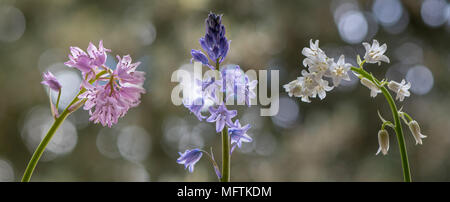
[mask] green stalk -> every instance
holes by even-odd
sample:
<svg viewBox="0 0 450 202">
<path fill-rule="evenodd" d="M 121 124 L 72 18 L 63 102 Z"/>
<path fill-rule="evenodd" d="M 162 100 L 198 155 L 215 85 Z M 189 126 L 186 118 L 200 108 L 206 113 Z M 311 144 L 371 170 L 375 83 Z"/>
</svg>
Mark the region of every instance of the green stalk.
<svg viewBox="0 0 450 202">
<path fill-rule="evenodd" d="M 377 80 L 377 79 L 367 72 L 361 68 L 351 67 L 351 70 L 355 72 L 368 79 L 377 85 L 385 97 L 387 101 L 389 104 L 393 117 L 395 125 L 394 128 L 397 137 L 399 149 L 400 152 L 403 171 L 403 175 L 405 183 L 406 182 L 411 182 L 411 177 L 410 168 L 408 160 L 407 151 L 406 147 L 403 133 L 399 114 L 393 98 L 384 85 L 381 85 L 381 82 Z"/>
<path fill-rule="evenodd" d="M 55 133 L 56 131 L 65 119 L 70 113 L 68 109 L 65 109 L 62 114 L 56 119 L 44 138 L 39 145 L 33 154 L 33 155 L 27 166 L 27 167 L 22 178 L 22 182 L 29 182 L 35 168 L 45 149 L 48 144 Z"/>
<path fill-rule="evenodd" d="M 59 103 L 61 95 L 61 88 L 58 93 L 58 95 L 55 107 L 56 109 L 57 111 L 58 109 Z"/>
<path fill-rule="evenodd" d="M 222 175 L 221 182 L 230 182 L 230 141 L 228 133 L 227 127 L 224 127 L 223 131 L 222 129 Z"/>
<path fill-rule="evenodd" d="M 79 101 L 78 96 L 85 91 L 84 87 L 75 97 L 72 101 L 65 109 L 59 117 L 55 119 L 54 123 L 48 131 L 46 135 L 40 143 L 33 154 L 33 155 L 28 164 L 21 181 L 24 182 L 29 182 L 36 166 L 44 151 L 46 147 L 51 140 L 56 131 L 63 122 L 67 117 L 67 116 L 78 108 L 74 109 L 70 109 L 71 106 L 78 102 L 78 101 L 83 102 L 83 100 Z M 103 75 L 107 73 L 105 70 L 100 72 L 96 75 L 96 78 L 89 81 L 91 84 L 97 80 L 98 79 Z M 59 103 L 61 93 L 60 89 L 57 101 L 57 106 Z M 58 110 L 58 108 L 55 109 Z"/>
<path fill-rule="evenodd" d="M 225 126 L 222 131 L 222 178 L 219 180 L 222 182 L 230 182 L 230 141 L 227 127 Z M 216 62 L 216 67 L 217 71 L 220 71 L 220 68 L 219 59 L 217 59 Z M 220 99 L 224 99 L 223 100 L 224 103 L 226 95 L 224 94 L 222 95 L 221 95 Z M 219 73 L 215 76 L 220 76 L 220 72 Z"/>
</svg>

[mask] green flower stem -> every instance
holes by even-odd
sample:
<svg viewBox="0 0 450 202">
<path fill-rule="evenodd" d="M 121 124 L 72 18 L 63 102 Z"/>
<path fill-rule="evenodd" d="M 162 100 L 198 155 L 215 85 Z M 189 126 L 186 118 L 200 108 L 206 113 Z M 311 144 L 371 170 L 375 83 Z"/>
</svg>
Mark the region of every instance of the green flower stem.
<svg viewBox="0 0 450 202">
<path fill-rule="evenodd" d="M 22 178 L 22 182 L 29 182 L 34 170 L 36 166 L 46 147 L 55 133 L 56 131 L 70 113 L 68 109 L 65 109 L 62 114 L 56 119 L 44 138 L 39 145 L 33 154 L 33 155 L 27 166 L 27 167 Z"/>
<path fill-rule="evenodd" d="M 55 107 L 57 110 L 58 108 L 61 95 L 61 89 L 59 89 L 58 95 Z"/>
<path fill-rule="evenodd" d="M 61 114 L 60 116 L 56 118 L 53 124 L 49 130 L 48 131 L 46 135 L 40 143 L 33 154 L 33 155 L 31 159 L 28 164 L 21 181 L 24 182 L 29 182 L 36 166 L 44 151 L 46 147 L 55 133 L 56 131 L 63 122 L 71 112 L 70 107 L 78 101 L 79 101 L 78 96 L 79 95 L 84 91 L 82 89 L 78 94 L 66 108 Z"/>
<path fill-rule="evenodd" d="M 412 117 L 408 114 L 405 112 L 401 112 L 402 117 L 406 116 L 409 120 L 409 122 L 414 121 L 413 120 Z M 408 123 L 408 121 L 405 120 L 405 123 Z"/>
<path fill-rule="evenodd" d="M 204 150 L 199 150 L 201 151 L 206 155 L 212 164 L 213 165 L 213 169 L 215 170 L 217 176 L 217 173 L 218 171 L 220 175 L 220 172 L 219 167 L 215 161 L 214 157 L 212 156 L 214 155 L 211 147 L 211 154 Z M 218 176 L 218 179 L 220 182 L 221 178 L 218 174 L 217 178 Z"/>
<path fill-rule="evenodd" d="M 227 127 L 225 126 L 223 130 L 222 131 L 222 178 L 219 180 L 222 182 L 230 182 L 230 140 Z M 220 70 L 220 66 L 219 59 L 217 59 L 216 62 L 216 67 L 217 71 L 221 71 Z M 222 94 L 220 95 L 220 99 L 223 99 L 223 103 L 225 100 L 226 95 Z M 217 76 L 218 79 L 220 76 L 220 72 L 218 72 L 216 76 Z"/>
<path fill-rule="evenodd" d="M 381 129 L 384 130 L 386 125 L 390 127 L 395 130 L 395 126 L 389 121 L 385 121 L 387 122 L 383 122 Z"/>
<path fill-rule="evenodd" d="M 385 97 L 389 104 L 393 117 L 395 125 L 394 129 L 397 137 L 400 152 L 403 171 L 404 181 L 407 182 L 411 182 L 411 175 L 410 170 L 407 153 L 404 137 L 402 130 L 402 128 L 399 114 L 393 98 L 384 85 L 381 85 L 381 82 L 376 79 L 372 74 L 370 74 L 361 68 L 351 67 L 351 70 L 359 74 L 363 77 L 368 79 L 377 85 Z"/>
<path fill-rule="evenodd" d="M 222 175 L 221 182 L 230 182 L 230 141 L 228 133 L 227 127 L 224 127 L 223 131 L 222 129 Z"/>
<path fill-rule="evenodd" d="M 71 109 L 72 105 L 76 104 L 78 102 L 83 102 L 86 100 L 79 100 L 78 96 L 84 92 L 87 91 L 83 88 L 65 109 L 60 116 L 56 118 L 53 124 L 45 136 L 36 149 L 31 159 L 28 164 L 21 181 L 24 182 L 29 182 L 35 168 L 45 149 L 48 144 L 55 133 L 56 131 L 63 122 L 67 117 L 67 116 L 78 108 L 74 109 Z M 107 73 L 107 71 L 102 71 L 97 74 L 95 79 L 90 80 L 89 83 L 93 83 L 103 75 Z M 58 105 L 61 93 L 61 89 L 59 92 L 57 104 Z M 58 110 L 58 108 L 55 109 Z"/>
</svg>

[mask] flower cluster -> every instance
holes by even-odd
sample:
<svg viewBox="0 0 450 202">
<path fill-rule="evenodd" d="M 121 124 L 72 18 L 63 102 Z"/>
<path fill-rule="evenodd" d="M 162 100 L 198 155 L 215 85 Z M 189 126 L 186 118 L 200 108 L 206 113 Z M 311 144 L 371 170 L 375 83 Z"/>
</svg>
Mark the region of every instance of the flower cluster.
<svg viewBox="0 0 450 202">
<path fill-rule="evenodd" d="M 303 61 L 303 66 L 308 67 L 308 71 L 304 70 L 301 72 L 302 76 L 293 81 L 283 86 L 288 94 L 290 96 L 301 97 L 301 100 L 305 102 L 310 102 L 310 98 L 314 98 L 317 96 L 321 99 L 326 98 L 326 92 L 331 90 L 335 87 L 339 86 L 342 80 L 350 81 L 349 72 L 352 65 L 345 62 L 345 56 L 341 55 L 336 63 L 333 58 L 329 58 L 322 49 L 319 48 L 319 41 L 317 40 L 313 43 L 311 39 L 310 44 L 310 48 L 306 47 L 302 50 L 302 54 L 307 57 Z M 373 63 L 390 62 L 389 58 L 384 54 L 387 48 L 386 44 L 380 46 L 378 40 L 373 40 L 373 44 L 363 43 L 366 50 L 364 63 Z M 410 97 L 409 87 L 412 86 L 403 79 L 401 83 L 393 81 L 387 83 L 388 88 L 397 94 L 396 99 L 403 101 L 405 97 Z M 378 93 L 381 93 L 380 86 L 372 81 L 355 73 L 360 79 L 361 84 L 370 89 L 370 96 L 375 98 Z M 333 86 L 329 86 L 328 81 L 323 78 L 330 78 L 333 82 Z M 362 66 L 363 62 L 359 61 L 358 64 Z"/>
<path fill-rule="evenodd" d="M 326 92 L 331 91 L 335 87 L 339 86 L 342 80 L 351 80 L 348 74 L 351 64 L 345 62 L 345 58 L 342 54 L 336 63 L 333 58 L 329 58 L 322 49 L 319 48 L 319 42 L 317 39 L 314 43 L 310 39 L 310 48 L 306 47 L 302 50 L 302 54 L 307 57 L 303 61 L 303 65 L 308 68 L 308 71 L 303 69 L 302 75 L 295 80 L 283 86 L 290 96 L 301 97 L 302 102 L 310 102 L 310 98 L 314 98 L 317 96 L 321 99 L 326 98 Z M 330 78 L 333 82 L 333 86 L 330 86 L 328 81 L 323 78 Z"/>
<path fill-rule="evenodd" d="M 238 65 L 231 68 L 224 68 L 220 71 L 219 78 L 213 77 L 207 77 L 203 80 L 197 80 L 195 89 L 199 90 L 198 94 L 202 96 L 192 99 L 187 98 L 183 100 L 185 108 L 187 108 L 201 121 L 206 118 L 207 122 L 216 122 L 216 132 L 222 131 L 225 125 L 231 127 L 235 126 L 231 119 L 237 115 L 237 110 L 228 110 L 226 106 L 227 101 L 236 100 L 238 104 L 245 104 L 251 107 L 251 100 L 256 97 L 255 90 L 257 84 L 257 80 L 250 81 L 248 75 L 244 74 Z M 207 118 L 201 113 L 206 107 L 211 115 Z M 217 107 L 211 106 L 206 106 L 206 102 L 211 102 Z"/>
<path fill-rule="evenodd" d="M 144 72 L 134 70 L 141 63 L 132 63 L 131 56 L 127 55 L 122 58 L 118 56 L 117 57 L 119 61 L 115 69 L 112 70 L 105 66 L 102 66 L 108 74 L 99 78 L 91 84 L 87 80 L 83 80 L 82 85 L 86 91 L 79 95 L 79 99 L 87 99 L 83 109 L 88 110 L 91 116 L 89 120 L 95 123 L 100 123 L 104 126 L 108 125 L 109 128 L 114 124 L 116 124 L 119 118 L 124 116 L 130 108 L 137 106 L 140 102 L 141 94 L 145 92 L 144 88 L 142 86 L 145 79 Z"/>
<path fill-rule="evenodd" d="M 140 102 L 141 94 L 146 93 L 143 87 L 145 73 L 141 71 L 136 70 L 140 63 L 132 63 L 132 58 L 128 55 L 121 57 L 117 56 L 118 63 L 114 70 L 106 65 L 107 53 L 111 51 L 105 48 L 100 40 L 98 49 L 94 44 L 90 43 L 87 49 L 87 53 L 78 47 L 70 47 L 69 61 L 63 64 L 80 70 L 83 76 L 79 94 L 75 100 L 68 109 L 74 110 L 84 104 L 84 109 L 89 110 L 90 118 L 89 120 L 110 127 L 117 122 L 119 118 L 124 116 L 130 108 L 137 106 Z M 54 90 L 62 88 L 50 72 L 49 72 L 44 75 L 43 84 L 47 85 Z"/>
<path fill-rule="evenodd" d="M 195 89 L 198 89 L 200 97 L 192 99 L 187 98 L 183 100 L 184 106 L 197 117 L 200 122 L 206 119 L 207 122 L 215 123 L 217 133 L 222 132 L 226 126 L 231 139 L 232 151 L 234 150 L 236 146 L 240 148 L 243 142 L 251 142 L 252 138 L 245 133 L 252 127 L 248 124 L 243 127 L 237 119 L 233 122 L 233 118 L 237 117 L 237 110 L 232 110 L 228 109 L 226 103 L 231 100 L 235 100 L 238 104 L 241 103 L 251 106 L 251 100 L 256 97 L 254 90 L 257 84 L 257 80 L 250 81 L 249 77 L 243 73 L 243 72 L 238 65 L 233 68 L 224 68 L 220 71 L 219 78 L 213 77 L 207 77 L 203 80 L 197 80 Z M 180 159 L 184 159 L 186 155 L 191 155 L 188 149 L 185 153 L 180 153 Z M 186 165 L 186 161 L 179 161 L 177 162 Z M 212 103 L 213 106 L 209 106 L 205 103 Z M 209 116 L 208 116 L 204 113 L 209 113 Z"/>
<path fill-rule="evenodd" d="M 192 60 L 198 61 L 205 65 L 206 65 L 212 69 L 215 69 L 215 65 L 222 63 L 226 56 L 229 48 L 229 42 L 225 36 L 225 28 L 222 24 L 222 15 L 217 15 L 211 12 L 210 12 L 207 19 L 205 20 L 206 30 L 205 36 L 200 38 L 199 42 L 201 46 L 208 56 L 205 55 L 202 51 L 193 49 L 191 50 Z M 212 60 L 213 63 L 210 64 L 209 60 Z"/>
<path fill-rule="evenodd" d="M 254 91 L 257 85 L 258 80 L 251 80 L 242 70 L 237 64 L 228 68 L 224 67 L 218 71 L 220 63 L 224 60 L 228 51 L 229 43 L 225 36 L 225 29 L 221 22 L 221 15 L 210 13 L 206 21 L 206 35 L 199 40 L 202 47 L 206 52 L 208 57 L 200 51 L 194 50 L 191 51 L 193 58 L 192 60 L 197 61 L 215 70 L 217 74 L 214 76 L 207 76 L 202 80 L 197 80 L 195 83 L 196 94 L 201 96 L 193 98 L 185 98 L 183 101 L 184 106 L 192 112 L 197 117 L 200 122 L 206 119 L 207 122 L 215 123 L 217 133 L 226 130 L 230 138 L 230 143 L 232 147 L 230 153 L 234 150 L 236 146 L 240 148 L 244 142 L 251 142 L 252 138 L 247 135 L 247 131 L 251 128 L 250 124 L 242 126 L 237 118 L 235 121 L 231 120 L 237 116 L 237 110 L 229 110 L 226 105 L 229 101 L 235 101 L 239 104 L 244 104 L 251 107 L 251 100 L 257 96 Z M 177 163 L 186 165 L 192 173 L 194 164 L 202 157 L 198 153 L 206 153 L 212 159 L 217 176 L 220 178 L 221 175 L 215 162 L 213 155 L 198 149 L 192 149 L 181 153 Z M 209 59 L 216 62 L 215 67 L 209 63 Z M 209 112 L 209 117 L 203 114 Z"/>
<path fill-rule="evenodd" d="M 352 71 L 360 80 L 361 84 L 369 89 L 371 97 L 376 97 L 386 85 L 389 90 L 397 94 L 395 99 L 401 101 L 410 96 L 409 88 L 412 86 L 403 79 L 400 83 L 395 81 L 377 80 L 371 75 L 363 70 L 364 63 L 374 63 L 379 65 L 383 62 L 390 63 L 389 58 L 385 54 L 387 47 L 386 43 L 380 46 L 378 40 L 373 40 L 372 44 L 364 42 L 363 45 L 365 48 L 364 62 L 357 55 L 357 60 L 359 68 L 354 67 L 350 64 L 345 62 L 345 56 L 341 55 L 337 62 L 327 56 L 323 50 L 319 48 L 319 40 L 314 41 L 310 40 L 310 48 L 306 47 L 302 50 L 302 54 L 306 57 L 303 61 L 303 65 L 309 70 L 302 70 L 302 75 L 295 80 L 288 83 L 283 86 L 290 97 L 300 97 L 303 102 L 310 102 L 310 98 L 314 98 L 317 96 L 321 99 L 325 98 L 327 92 L 338 86 L 342 80 L 350 80 L 349 71 Z M 422 139 L 427 137 L 420 132 L 420 128 L 417 122 L 404 112 L 397 112 L 408 126 L 417 144 L 422 144 Z M 389 133 L 383 128 L 386 126 L 395 127 L 392 123 L 383 119 L 380 115 L 383 124 L 382 129 L 378 132 L 379 148 L 377 154 L 382 153 L 386 155 L 389 149 Z M 326 79 L 332 80 L 334 86 L 329 86 Z M 366 75 L 359 74 L 358 71 L 366 72 Z"/>
</svg>

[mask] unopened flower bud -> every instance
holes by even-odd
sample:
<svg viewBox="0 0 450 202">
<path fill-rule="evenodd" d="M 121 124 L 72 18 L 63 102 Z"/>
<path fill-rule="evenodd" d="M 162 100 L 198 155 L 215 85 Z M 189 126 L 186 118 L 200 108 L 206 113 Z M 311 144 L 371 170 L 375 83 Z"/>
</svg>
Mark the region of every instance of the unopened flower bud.
<svg viewBox="0 0 450 202">
<path fill-rule="evenodd" d="M 370 79 L 365 78 L 361 78 L 361 84 L 365 86 L 371 90 L 370 95 L 372 97 L 376 97 L 377 94 L 381 92 L 381 91 L 376 84 L 369 80 Z"/>
<path fill-rule="evenodd" d="M 57 92 L 60 91 L 62 86 L 61 85 L 58 81 L 57 79 L 51 72 L 47 71 L 47 72 L 43 74 L 43 81 L 40 83 L 46 85 L 51 89 Z"/>
<path fill-rule="evenodd" d="M 414 120 L 408 123 L 409 127 L 410 130 L 413 136 L 416 141 L 416 145 L 418 144 L 422 144 L 422 139 L 428 137 L 422 134 L 421 133 L 419 124 Z"/>
<path fill-rule="evenodd" d="M 378 132 L 378 136 L 379 148 L 376 154 L 377 156 L 381 151 L 383 155 L 386 155 L 388 153 L 389 147 L 389 135 L 387 131 L 383 129 Z"/>
<path fill-rule="evenodd" d="M 405 97 L 409 97 L 410 95 L 409 88 L 411 87 L 411 83 L 405 83 L 407 82 L 403 79 L 400 83 L 394 81 L 390 81 L 388 84 L 388 88 L 396 93 L 397 93 L 396 99 L 402 101 L 403 101 Z"/>
</svg>

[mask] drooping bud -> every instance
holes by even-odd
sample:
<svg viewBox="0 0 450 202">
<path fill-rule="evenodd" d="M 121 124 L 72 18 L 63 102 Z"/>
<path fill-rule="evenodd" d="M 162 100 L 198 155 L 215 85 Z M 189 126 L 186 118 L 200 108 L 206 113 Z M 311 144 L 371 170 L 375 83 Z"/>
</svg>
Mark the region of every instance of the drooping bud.
<svg viewBox="0 0 450 202">
<path fill-rule="evenodd" d="M 43 74 L 43 82 L 42 80 L 41 84 L 46 85 L 51 89 L 57 92 L 60 91 L 62 86 L 61 85 L 58 81 L 56 77 L 49 71 L 47 71 L 47 72 Z"/>
<path fill-rule="evenodd" d="M 189 171 L 189 172 L 193 172 L 195 164 L 200 160 L 203 154 L 201 150 L 199 149 L 193 149 L 191 150 L 187 150 L 183 153 L 179 152 L 180 157 L 177 159 L 177 163 L 180 164 L 184 164 L 186 169 L 187 167 Z"/>
<path fill-rule="evenodd" d="M 381 91 L 376 84 L 369 80 L 370 79 L 365 78 L 361 78 L 361 84 L 365 86 L 371 90 L 370 95 L 372 97 L 376 97 L 377 94 L 381 92 Z"/>
<path fill-rule="evenodd" d="M 422 134 L 421 133 L 419 124 L 414 120 L 410 122 L 409 121 L 408 125 L 411 132 L 413 136 L 416 141 L 416 145 L 419 144 L 423 145 L 422 144 L 422 139 L 428 137 Z"/>
<path fill-rule="evenodd" d="M 409 97 L 410 95 L 409 88 L 411 87 L 411 83 L 405 83 L 407 82 L 403 79 L 400 83 L 394 81 L 390 81 L 388 84 L 388 88 L 397 94 L 396 99 L 402 101 L 403 101 L 405 97 Z"/>
<path fill-rule="evenodd" d="M 381 151 L 383 155 L 386 155 L 388 153 L 389 147 L 389 135 L 387 131 L 383 129 L 378 132 L 378 136 L 379 148 L 376 154 L 377 156 Z"/>
</svg>

